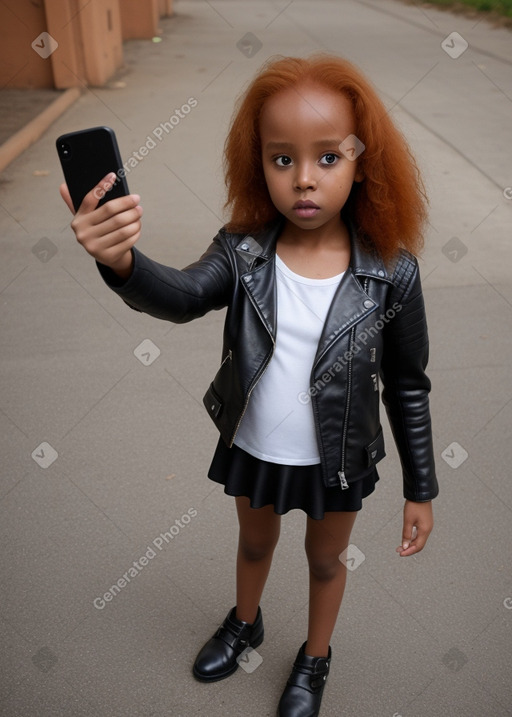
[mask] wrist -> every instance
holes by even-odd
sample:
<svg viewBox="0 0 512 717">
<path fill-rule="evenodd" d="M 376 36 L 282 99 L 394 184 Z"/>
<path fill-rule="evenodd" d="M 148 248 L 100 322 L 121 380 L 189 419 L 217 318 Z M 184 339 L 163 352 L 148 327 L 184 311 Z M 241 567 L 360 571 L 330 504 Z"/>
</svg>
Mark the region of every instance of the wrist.
<svg viewBox="0 0 512 717">
<path fill-rule="evenodd" d="M 109 268 L 118 276 L 122 279 L 126 280 L 130 277 L 133 270 L 133 263 L 134 263 L 132 251 L 130 250 L 123 255 L 120 260 L 119 260 L 113 264 L 111 264 Z"/>
</svg>

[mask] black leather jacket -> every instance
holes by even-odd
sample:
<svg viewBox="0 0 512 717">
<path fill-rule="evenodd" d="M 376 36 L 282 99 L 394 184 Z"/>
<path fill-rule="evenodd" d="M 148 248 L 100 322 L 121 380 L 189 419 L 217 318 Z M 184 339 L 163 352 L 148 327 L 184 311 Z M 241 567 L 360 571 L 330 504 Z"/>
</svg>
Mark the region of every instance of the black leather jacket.
<svg viewBox="0 0 512 717">
<path fill-rule="evenodd" d="M 430 382 L 425 373 L 428 356 L 428 336 L 418 266 L 412 255 L 402 251 L 391 270 L 377 257 L 367 252 L 351 230 L 351 260 L 336 292 L 326 320 L 312 368 L 310 386 L 297 400 L 312 403 L 323 477 L 326 486 L 346 488 L 371 470 L 385 456 L 383 435 L 379 417 L 379 378 L 383 383 L 382 399 L 387 411 L 403 469 L 404 497 L 412 501 L 428 501 L 438 494 L 433 455 L 429 401 Z M 182 270 L 166 267 L 134 250 L 134 269 L 129 279 L 123 282 L 105 266 L 98 266 L 107 284 L 131 307 L 156 317 L 178 323 L 187 322 L 213 309 L 228 307 L 224 331 L 224 344 L 221 365 L 204 398 L 205 406 L 228 446 L 232 444 L 252 391 L 273 355 L 276 333 L 275 243 L 282 225 L 277 224 L 269 230 L 253 236 L 229 233 L 222 229 L 199 260 Z"/>
</svg>

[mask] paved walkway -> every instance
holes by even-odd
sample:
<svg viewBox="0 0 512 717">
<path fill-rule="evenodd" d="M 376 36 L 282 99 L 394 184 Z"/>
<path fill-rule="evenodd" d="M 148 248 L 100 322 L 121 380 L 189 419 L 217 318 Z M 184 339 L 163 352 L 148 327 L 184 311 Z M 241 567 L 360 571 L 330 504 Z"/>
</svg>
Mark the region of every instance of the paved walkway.
<svg viewBox="0 0 512 717">
<path fill-rule="evenodd" d="M 198 102 L 128 174 L 129 186 L 141 194 L 145 213 L 140 249 L 157 259 L 181 267 L 198 256 L 222 223 L 221 149 L 235 96 L 267 56 L 327 50 L 347 56 L 369 74 L 412 144 L 423 168 L 431 199 L 431 223 L 422 267 L 432 346 L 430 369 L 435 440 L 441 495 L 435 502 L 436 527 L 425 552 L 405 561 L 395 555 L 401 529 L 401 482 L 397 457 L 386 425 L 388 452 L 377 491 L 367 501 L 352 535 L 357 554 L 333 642 L 333 665 L 321 715 L 378 717 L 504 717 L 512 714 L 511 425 L 512 245 L 509 238 L 512 212 L 511 34 L 473 20 L 391 0 L 357 1 L 180 0 L 174 18 L 162 22 L 162 42 L 128 42 L 125 68 L 107 89 L 90 89 L 35 145 L 6 169 L 1 180 L 0 223 L 2 254 L 0 273 L 2 381 L 0 419 L 3 465 L 0 489 L 2 683 L 0 713 L 9 717 L 165 717 L 272 716 L 295 654 L 305 635 L 307 616 L 307 570 L 303 551 L 304 515 L 295 511 L 283 518 L 281 539 L 262 604 L 267 636 L 254 659 L 230 679 L 210 686 L 195 683 L 189 670 L 196 653 L 234 603 L 234 565 L 237 526 L 233 501 L 204 477 L 217 437 L 200 401 L 219 361 L 223 313 L 178 328 L 132 312 L 104 287 L 93 264 L 75 242 L 57 190 L 61 177 L 53 141 L 62 132 L 105 123 L 116 130 L 124 158 L 135 157 L 150 135 L 193 98 Z"/>
</svg>

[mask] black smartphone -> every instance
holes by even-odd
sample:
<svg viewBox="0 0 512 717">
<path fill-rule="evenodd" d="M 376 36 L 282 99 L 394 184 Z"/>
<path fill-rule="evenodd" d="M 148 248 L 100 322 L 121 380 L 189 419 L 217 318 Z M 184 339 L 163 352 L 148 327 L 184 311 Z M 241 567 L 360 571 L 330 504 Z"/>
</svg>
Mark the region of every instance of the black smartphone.
<svg viewBox="0 0 512 717">
<path fill-rule="evenodd" d="M 104 126 L 99 126 L 61 135 L 56 141 L 57 150 L 61 164 L 65 180 L 70 192 L 75 211 L 79 208 L 86 194 L 97 185 L 100 180 L 112 171 L 116 174 L 116 179 L 109 191 L 99 193 L 99 206 L 112 199 L 127 195 L 129 191 L 121 158 L 115 134 L 111 128 Z"/>
</svg>

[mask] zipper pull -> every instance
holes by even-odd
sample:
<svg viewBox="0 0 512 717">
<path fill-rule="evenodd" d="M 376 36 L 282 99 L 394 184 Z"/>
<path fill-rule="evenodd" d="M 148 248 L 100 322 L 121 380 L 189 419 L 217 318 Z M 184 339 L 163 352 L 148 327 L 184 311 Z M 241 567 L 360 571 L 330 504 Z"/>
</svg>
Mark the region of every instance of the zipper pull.
<svg viewBox="0 0 512 717">
<path fill-rule="evenodd" d="M 349 486 L 345 476 L 344 472 L 340 470 L 338 474 L 340 481 L 341 489 L 344 490 L 349 488 Z"/>
</svg>

